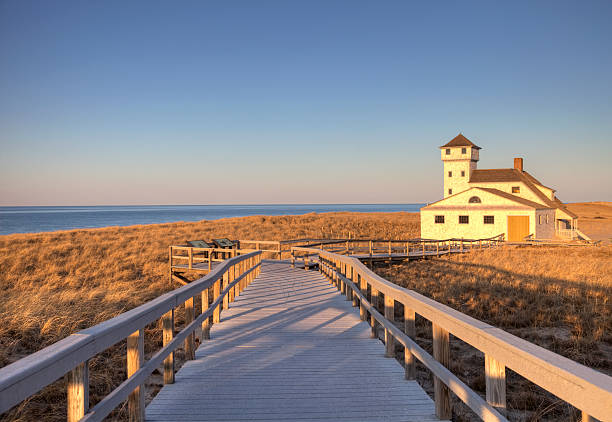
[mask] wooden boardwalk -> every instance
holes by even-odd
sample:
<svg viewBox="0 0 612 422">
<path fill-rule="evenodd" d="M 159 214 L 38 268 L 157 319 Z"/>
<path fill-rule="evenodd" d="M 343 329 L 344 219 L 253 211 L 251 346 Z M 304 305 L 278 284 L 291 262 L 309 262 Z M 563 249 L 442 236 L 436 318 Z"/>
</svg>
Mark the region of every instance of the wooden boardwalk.
<svg viewBox="0 0 612 422">
<path fill-rule="evenodd" d="M 420 421 L 437 420 L 433 402 L 415 381 L 405 381 L 403 368 L 395 359 L 384 358 L 385 347 L 379 340 L 370 338 L 371 327 L 360 319 L 354 307 L 319 272 L 293 268 L 285 262 L 263 261 L 261 274 L 221 315 L 221 323 L 213 325 L 210 336 L 196 352 L 196 359 L 188 362 L 176 373 L 175 383 L 164 386 L 146 409 L 146 419 L 153 421 L 317 421 L 328 420 L 351 421 Z"/>
</svg>

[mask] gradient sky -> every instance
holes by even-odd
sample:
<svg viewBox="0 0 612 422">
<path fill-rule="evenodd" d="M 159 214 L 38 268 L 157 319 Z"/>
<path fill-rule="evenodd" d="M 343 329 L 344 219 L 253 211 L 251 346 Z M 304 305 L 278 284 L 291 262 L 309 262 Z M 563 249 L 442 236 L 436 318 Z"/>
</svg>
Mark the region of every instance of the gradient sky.
<svg viewBox="0 0 612 422">
<path fill-rule="evenodd" d="M 437 148 L 460 132 L 483 148 L 479 168 L 511 167 L 513 156 L 524 156 L 526 169 L 568 202 L 612 199 L 612 1 L 443 2 L 299 1 L 180 1 L 50 1 L 0 0 L 0 205 L 308 203 L 397 203 L 433 201 L 442 198 L 442 165 Z"/>
</svg>

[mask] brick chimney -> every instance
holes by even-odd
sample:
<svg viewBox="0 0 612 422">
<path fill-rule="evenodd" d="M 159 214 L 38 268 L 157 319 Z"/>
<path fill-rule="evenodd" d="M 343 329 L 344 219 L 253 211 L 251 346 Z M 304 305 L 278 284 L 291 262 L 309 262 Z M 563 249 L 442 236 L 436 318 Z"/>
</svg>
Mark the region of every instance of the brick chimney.
<svg viewBox="0 0 612 422">
<path fill-rule="evenodd" d="M 516 169 L 522 172 L 523 170 L 523 158 L 517 158 L 514 158 L 514 169 Z"/>
</svg>

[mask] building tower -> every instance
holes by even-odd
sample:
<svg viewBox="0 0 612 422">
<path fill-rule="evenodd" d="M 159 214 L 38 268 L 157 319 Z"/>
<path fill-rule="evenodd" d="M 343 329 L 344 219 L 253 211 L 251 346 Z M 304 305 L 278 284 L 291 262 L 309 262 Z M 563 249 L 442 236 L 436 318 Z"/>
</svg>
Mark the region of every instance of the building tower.
<svg viewBox="0 0 612 422">
<path fill-rule="evenodd" d="M 444 164 L 444 198 L 461 192 L 468 189 L 468 184 L 473 170 L 477 169 L 477 162 L 479 159 L 479 151 L 481 148 L 474 144 L 460 133 L 448 143 L 440 147 L 441 151 L 441 158 Z"/>
</svg>

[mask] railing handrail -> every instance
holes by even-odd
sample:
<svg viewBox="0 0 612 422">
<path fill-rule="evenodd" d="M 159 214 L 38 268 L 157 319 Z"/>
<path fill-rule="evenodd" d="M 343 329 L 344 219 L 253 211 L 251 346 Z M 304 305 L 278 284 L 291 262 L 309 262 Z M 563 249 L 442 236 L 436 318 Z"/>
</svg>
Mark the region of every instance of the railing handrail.
<svg viewBox="0 0 612 422">
<path fill-rule="evenodd" d="M 261 255 L 259 251 L 227 259 L 202 278 L 158 297 L 144 304 L 101 323 L 71 335 L 45 348 L 0 369 L 0 414 L 54 382 L 81 363 L 86 361 L 163 316 L 168 312 L 212 286 L 223 277 L 229 268 L 248 259 Z M 257 264 L 235 279 L 235 283 L 259 265 Z M 192 332 L 195 328 L 197 320 L 183 330 Z M 216 306 L 211 306 L 207 312 L 211 316 Z M 201 314 L 199 319 L 206 318 L 207 314 Z M 217 301 L 224 296 L 223 291 Z"/>
<path fill-rule="evenodd" d="M 301 252 L 322 257 L 327 260 L 346 265 L 353 269 L 352 277 L 354 281 L 358 275 L 379 292 L 403 304 L 425 318 L 536 384 L 591 416 L 603 420 L 612 420 L 612 377 L 585 366 L 462 313 L 413 291 L 399 286 L 379 276 L 364 265 L 359 259 L 315 248 L 293 247 L 291 253 Z"/>
<path fill-rule="evenodd" d="M 419 238 L 403 239 L 386 239 L 368 238 L 336 239 L 314 239 L 313 242 L 318 242 L 314 246 L 320 244 L 332 244 L 350 242 L 364 242 L 387 243 L 436 243 L 452 241 L 459 242 L 459 241 L 468 242 L 490 241 L 503 239 L 505 235 L 503 233 L 498 235 L 487 238 L 476 239 L 460 238 L 434 239 Z M 305 245 L 300 247 L 306 247 Z"/>
</svg>

